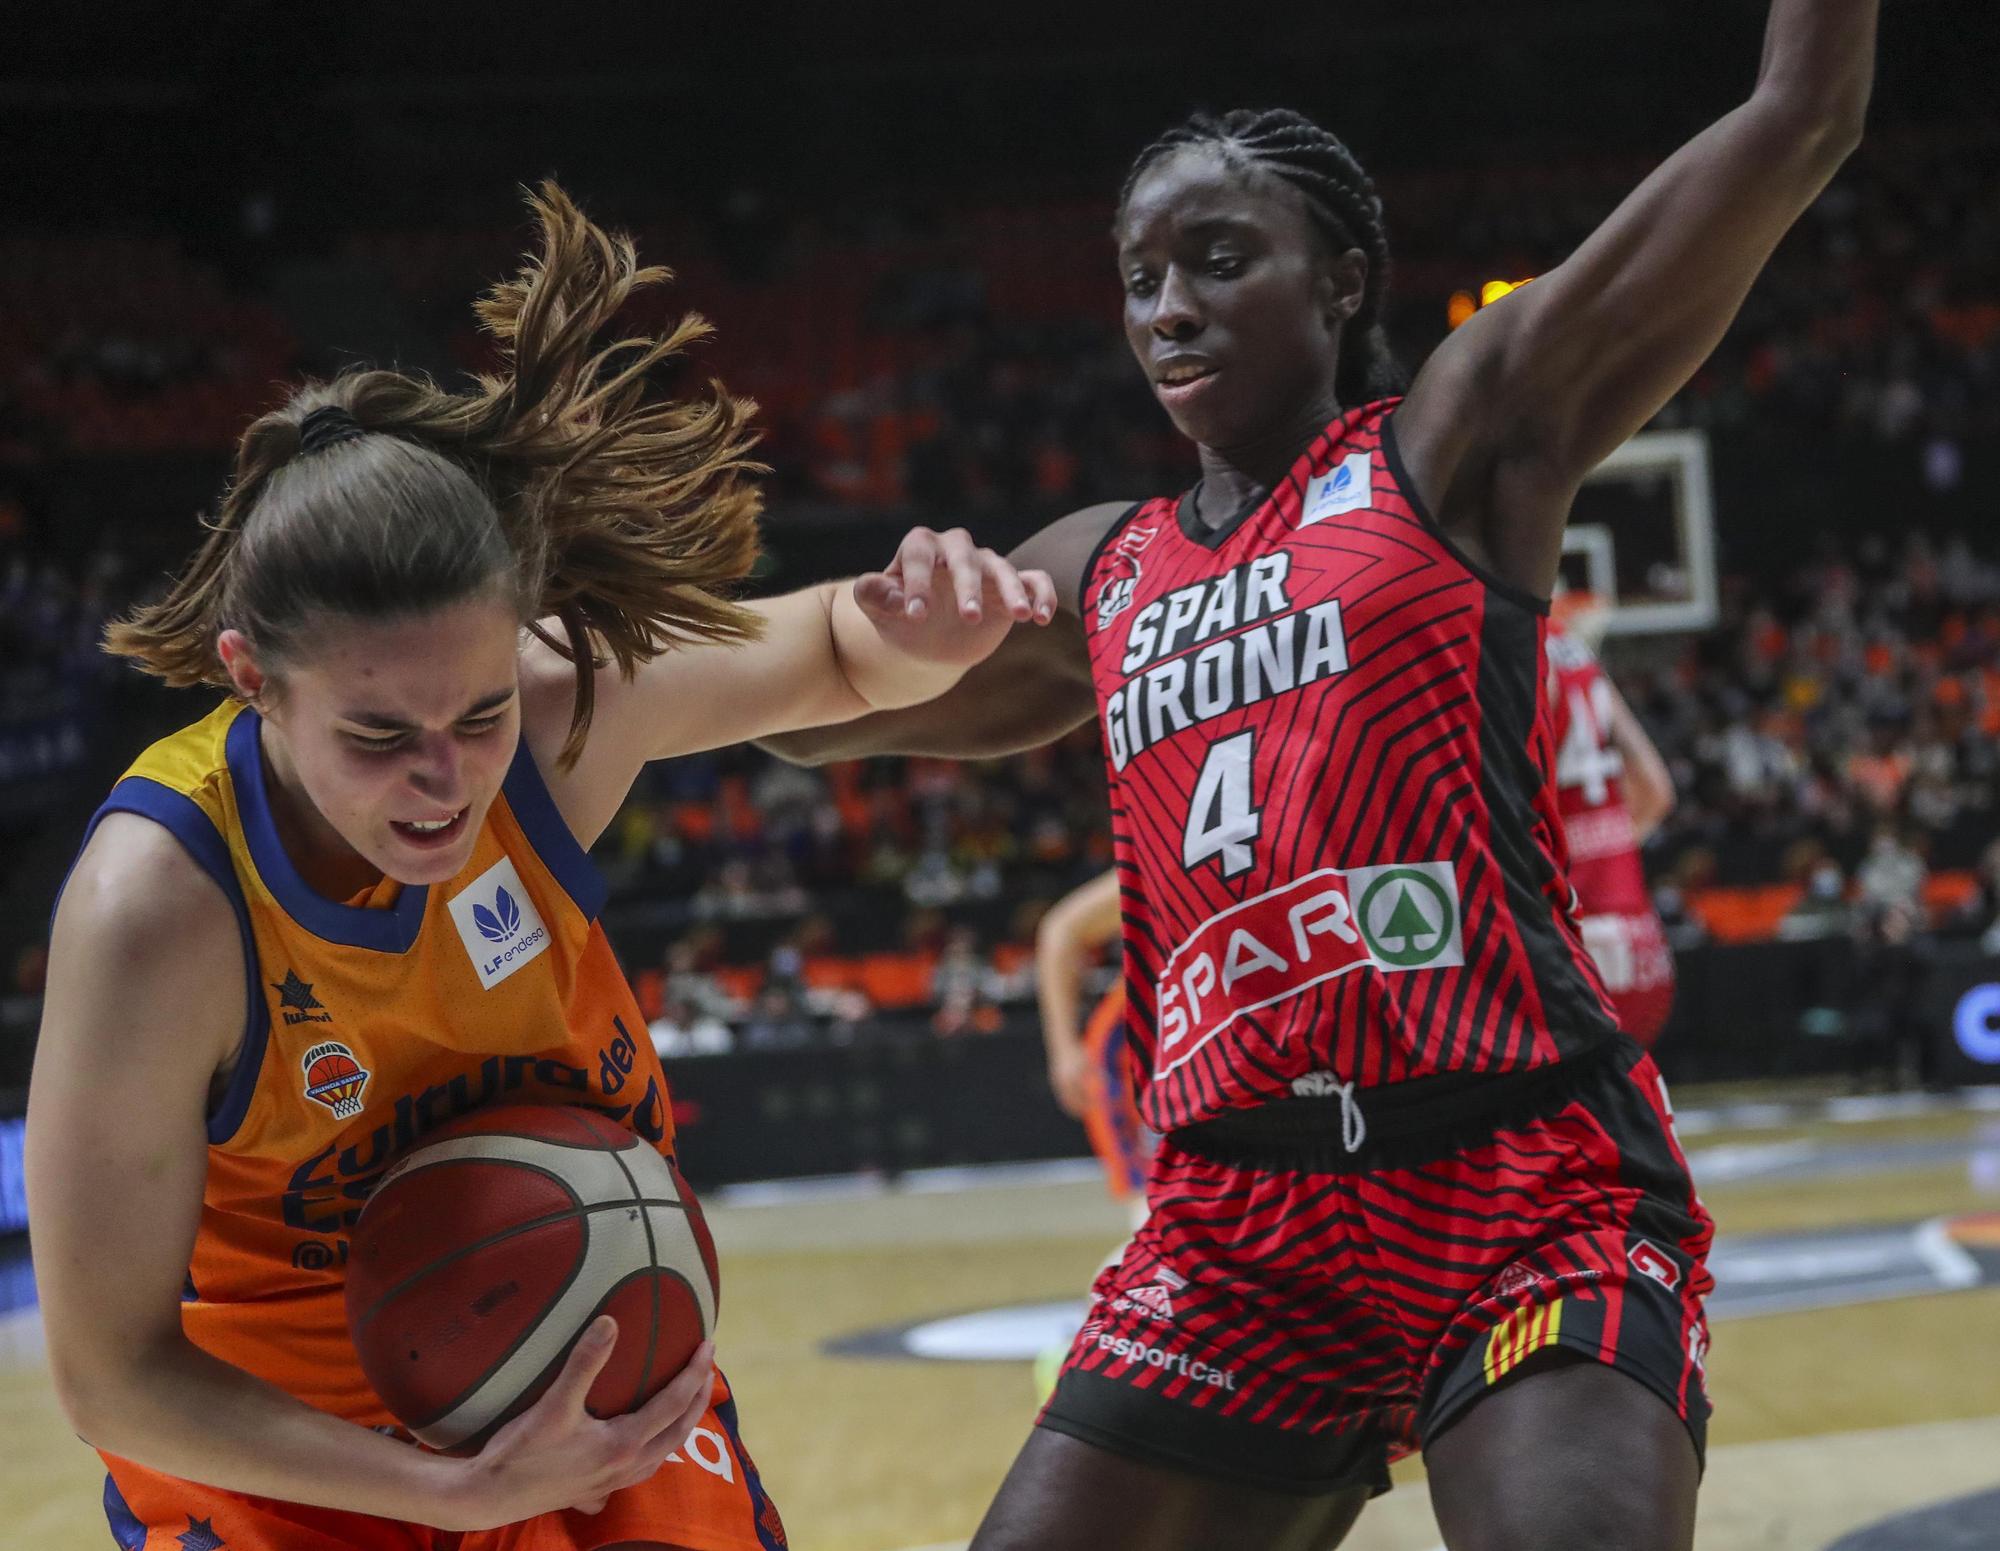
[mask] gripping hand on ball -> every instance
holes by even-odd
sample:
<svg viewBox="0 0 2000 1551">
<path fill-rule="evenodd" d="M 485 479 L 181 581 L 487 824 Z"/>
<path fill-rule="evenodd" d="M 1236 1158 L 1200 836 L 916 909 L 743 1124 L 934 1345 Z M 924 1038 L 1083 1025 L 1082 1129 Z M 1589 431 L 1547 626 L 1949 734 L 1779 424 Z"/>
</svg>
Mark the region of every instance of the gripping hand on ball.
<svg viewBox="0 0 2000 1551">
<path fill-rule="evenodd" d="M 500 1429 L 470 1461 L 469 1512 L 480 1521 L 463 1527 L 480 1529 L 515 1523 L 544 1512 L 572 1508 L 596 1514 L 614 1492 L 649 1480 L 690 1435 L 708 1407 L 715 1374 L 713 1343 L 703 1341 L 684 1370 L 636 1411 L 606 1420 L 591 1415 L 586 1403 L 592 1385 L 611 1355 L 617 1339 L 617 1323 L 609 1315 L 597 1318 L 580 1337 L 560 1373 L 532 1407 Z"/>
</svg>

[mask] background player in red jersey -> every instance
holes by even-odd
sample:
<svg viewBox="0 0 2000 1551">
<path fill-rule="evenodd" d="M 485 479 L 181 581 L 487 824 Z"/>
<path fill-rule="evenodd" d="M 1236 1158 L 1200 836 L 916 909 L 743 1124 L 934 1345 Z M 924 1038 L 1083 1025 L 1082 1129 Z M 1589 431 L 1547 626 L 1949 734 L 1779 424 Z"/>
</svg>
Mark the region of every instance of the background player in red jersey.
<svg viewBox="0 0 2000 1551">
<path fill-rule="evenodd" d="M 1559 595 L 1548 639 L 1547 697 L 1556 751 L 1556 797 L 1567 844 L 1569 880 L 1576 893 L 1581 934 L 1617 1013 L 1620 1029 L 1650 1048 L 1666 1022 L 1675 990 L 1672 954 L 1646 884 L 1639 849 L 1674 806 L 1674 790 L 1666 765 L 1594 654 L 1591 637 L 1604 612 L 1586 594 Z"/>
<path fill-rule="evenodd" d="M 1049 570 L 1073 606 L 1049 632 L 1019 633 L 937 702 L 767 744 L 797 758 L 899 751 L 983 756 L 1034 745 L 1100 712 L 1111 779 L 1134 1039 L 1149 1056 L 1145 1114 L 1165 1135 L 1148 1184 L 1151 1215 L 1119 1266 L 1107 1271 L 1057 1390 L 990 1509 L 976 1548 L 1324 1547 L 1338 1541 L 1399 1454 L 1424 1449 L 1434 1507 L 1452 1549 L 1690 1546 L 1703 1433 L 1707 1219 L 1692 1191 L 1651 1062 L 1619 1036 L 1569 908 L 1543 693 L 1545 616 L 1572 496 L 1589 471 L 1653 417 L 1713 349 L 1778 242 L 1858 142 L 1870 92 L 1878 0 L 1773 0 L 1755 91 L 1667 160 L 1559 267 L 1468 321 L 1435 352 L 1403 400 L 1381 329 L 1389 252 L 1379 200 L 1344 145 L 1283 111 L 1194 119 L 1143 152 L 1123 191 L 1115 230 L 1129 343 L 1176 427 L 1199 446 L 1202 480 L 1179 499 L 1088 507 L 1020 545 L 1017 561 Z"/>
</svg>

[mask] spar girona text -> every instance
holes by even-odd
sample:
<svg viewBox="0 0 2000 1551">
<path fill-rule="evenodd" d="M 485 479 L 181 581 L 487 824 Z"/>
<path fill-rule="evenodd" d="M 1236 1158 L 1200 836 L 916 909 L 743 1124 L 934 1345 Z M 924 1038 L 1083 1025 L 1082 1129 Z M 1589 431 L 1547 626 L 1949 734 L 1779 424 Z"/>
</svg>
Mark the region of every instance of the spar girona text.
<svg viewBox="0 0 2000 1551">
<path fill-rule="evenodd" d="M 1121 672 L 1134 676 L 1108 697 L 1102 714 L 1114 769 L 1122 770 L 1135 755 L 1186 728 L 1346 671 L 1348 660 L 1339 600 L 1331 599 L 1293 610 L 1283 588 L 1292 558 L 1282 549 L 1168 594 L 1142 608 L 1131 621 Z"/>
</svg>

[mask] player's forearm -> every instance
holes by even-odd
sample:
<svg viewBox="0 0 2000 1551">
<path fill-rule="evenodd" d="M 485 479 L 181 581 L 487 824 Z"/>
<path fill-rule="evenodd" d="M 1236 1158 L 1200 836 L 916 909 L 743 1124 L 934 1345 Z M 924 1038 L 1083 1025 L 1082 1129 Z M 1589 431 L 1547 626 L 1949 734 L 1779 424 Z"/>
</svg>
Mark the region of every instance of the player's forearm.
<svg viewBox="0 0 2000 1551">
<path fill-rule="evenodd" d="M 1858 139 L 1872 89 L 1880 0 L 1772 0 L 1756 96 L 1829 127 L 1838 134 Z"/>
<path fill-rule="evenodd" d="M 1079 633 L 1069 635 L 1067 615 L 1048 627 L 1012 629 L 996 650 L 934 699 L 841 722 L 759 737 L 758 746 L 792 763 L 807 765 L 884 755 L 906 755 L 972 759 L 998 757 L 1042 746 L 1092 718 L 1097 706 Z"/>
<path fill-rule="evenodd" d="M 900 709 L 932 700 L 949 690 L 963 675 L 965 668 L 913 655 L 887 640 L 855 599 L 851 584 L 828 584 L 829 627 L 838 666 L 858 700 L 855 715 Z"/>
<path fill-rule="evenodd" d="M 1611 713 L 1607 733 L 1623 765 L 1622 784 L 1625 804 L 1639 842 L 1643 844 L 1673 810 L 1676 798 L 1671 771 L 1629 707 L 1614 688 L 1610 688 Z"/>
<path fill-rule="evenodd" d="M 346 1510 L 451 1529 L 474 1527 L 472 1465 L 464 1460 L 436 1455 L 312 1408 L 264 1381 L 211 1356 L 184 1339 L 176 1339 L 115 1364 L 100 1359 L 81 1373 L 59 1363 L 59 1393 L 73 1426 L 93 1447 L 167 1474 L 246 1494 Z"/>
<path fill-rule="evenodd" d="M 1081 1044 L 1078 1012 L 1081 1005 L 1084 956 L 1076 942 L 1059 940 L 1038 943 L 1036 968 L 1038 1002 L 1045 1048 L 1052 1059 L 1073 1053 Z"/>
<path fill-rule="evenodd" d="M 1627 807 L 1636 840 L 1643 845 L 1672 811 L 1674 799 L 1671 789 L 1647 788 L 1635 790 L 1627 787 Z"/>
</svg>

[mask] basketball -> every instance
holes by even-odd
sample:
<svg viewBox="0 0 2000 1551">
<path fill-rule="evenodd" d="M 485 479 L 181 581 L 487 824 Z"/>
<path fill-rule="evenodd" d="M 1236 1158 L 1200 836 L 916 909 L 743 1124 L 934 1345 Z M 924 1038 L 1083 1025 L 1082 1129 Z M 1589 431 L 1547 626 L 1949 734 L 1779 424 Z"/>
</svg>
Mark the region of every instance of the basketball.
<svg viewBox="0 0 2000 1551">
<path fill-rule="evenodd" d="M 673 1163 L 610 1119 L 580 1109 L 552 1106 L 511 1106 L 481 1112 L 445 1128 L 392 1167 L 372 1194 L 352 1235 L 346 1292 L 348 1322 L 362 1369 L 387 1408 L 422 1442 L 447 1452 L 470 1453 L 541 1394 L 592 1319 L 608 1312 L 619 1324 L 615 1349 L 588 1393 L 588 1408 L 602 1418 L 629 1412 L 666 1385 L 715 1327 L 718 1291 L 715 1251 L 698 1205 Z"/>
</svg>

